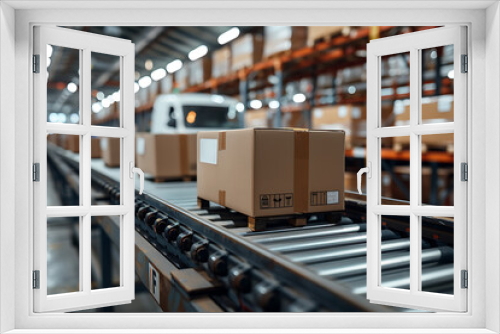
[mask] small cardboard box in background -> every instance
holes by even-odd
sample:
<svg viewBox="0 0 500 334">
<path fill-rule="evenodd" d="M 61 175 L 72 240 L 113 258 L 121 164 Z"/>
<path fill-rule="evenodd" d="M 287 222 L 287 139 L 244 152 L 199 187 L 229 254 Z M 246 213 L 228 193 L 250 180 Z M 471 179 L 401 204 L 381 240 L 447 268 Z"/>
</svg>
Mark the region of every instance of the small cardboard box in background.
<svg viewBox="0 0 500 334">
<path fill-rule="evenodd" d="M 216 78 L 219 77 L 224 76 L 229 74 L 231 70 L 231 48 L 229 44 L 225 46 L 220 48 L 214 51 L 212 55 L 212 77 Z"/>
<path fill-rule="evenodd" d="M 189 64 L 189 86 L 197 85 L 209 80 L 211 76 L 211 61 L 210 57 L 203 57 Z"/>
<path fill-rule="evenodd" d="M 260 35 L 246 34 L 232 42 L 231 46 L 232 54 L 232 60 L 231 65 L 232 71 L 236 71 L 248 67 L 250 67 L 257 63 L 261 61 L 262 57 L 263 47 L 263 37 Z"/>
<path fill-rule="evenodd" d="M 198 132 L 198 197 L 215 202 L 251 217 L 265 217 L 301 213 L 338 211 L 344 209 L 344 131 L 314 131 L 286 129 L 270 129 L 256 128 L 221 132 Z"/>
<path fill-rule="evenodd" d="M 264 38 L 263 57 L 269 57 L 285 51 L 294 50 L 304 47 L 307 41 L 307 27 L 301 26 L 264 26 Z"/>
<path fill-rule="evenodd" d="M 102 155 L 102 159 L 106 165 L 106 166 L 111 167 L 120 167 L 121 147 L 121 138 L 101 138 L 100 141 L 101 151 Z"/>
<path fill-rule="evenodd" d="M 64 148 L 73 152 L 74 153 L 79 153 L 79 148 L 80 136 L 76 135 L 64 135 Z"/>
<path fill-rule="evenodd" d="M 186 176 L 196 176 L 196 134 L 164 134 L 136 133 L 136 165 L 140 168 L 147 174 L 159 179 L 178 178 Z"/>
<path fill-rule="evenodd" d="M 101 158 L 102 152 L 100 144 L 100 138 L 94 137 L 92 137 L 91 140 L 91 158 Z"/>
<path fill-rule="evenodd" d="M 309 26 L 308 29 L 307 44 L 308 46 L 312 46 L 315 44 L 316 40 L 323 38 L 328 39 L 333 35 L 340 34 L 344 28 L 344 26 Z"/>
<path fill-rule="evenodd" d="M 182 91 L 183 90 L 189 87 L 189 66 L 185 66 L 178 70 L 174 73 L 175 87 Z"/>
</svg>

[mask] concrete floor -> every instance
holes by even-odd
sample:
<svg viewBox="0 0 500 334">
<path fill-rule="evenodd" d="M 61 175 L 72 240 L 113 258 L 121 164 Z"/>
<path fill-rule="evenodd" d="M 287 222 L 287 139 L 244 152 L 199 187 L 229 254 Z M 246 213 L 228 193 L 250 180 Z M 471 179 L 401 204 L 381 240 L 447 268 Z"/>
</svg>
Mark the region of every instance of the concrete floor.
<svg viewBox="0 0 500 334">
<path fill-rule="evenodd" d="M 47 224 L 47 265 L 48 271 L 47 284 L 48 294 L 54 294 L 70 292 L 74 292 L 79 290 L 79 271 L 78 220 L 70 218 L 49 218 Z M 123 312 L 127 313 L 146 312 L 163 312 L 153 298 L 148 292 L 136 293 L 135 299 L 129 304 L 121 305 L 109 308 L 87 310 L 81 312 Z M 99 263 L 100 253 L 100 234 L 98 229 L 93 229 L 92 234 L 92 287 L 99 288 L 100 267 Z M 53 183 L 53 176 L 49 168 L 48 173 L 48 194 L 47 201 L 49 206 L 61 205 L 59 194 Z M 118 285 L 119 275 L 118 261 L 119 255 L 118 249 L 115 246 L 112 250 L 113 282 Z"/>
</svg>

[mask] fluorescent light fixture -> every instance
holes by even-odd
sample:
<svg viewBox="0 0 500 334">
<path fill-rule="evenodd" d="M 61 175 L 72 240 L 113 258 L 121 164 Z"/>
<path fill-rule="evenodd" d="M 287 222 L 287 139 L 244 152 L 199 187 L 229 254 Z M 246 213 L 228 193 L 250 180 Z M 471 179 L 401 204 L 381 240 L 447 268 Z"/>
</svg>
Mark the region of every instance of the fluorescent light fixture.
<svg viewBox="0 0 500 334">
<path fill-rule="evenodd" d="M 158 81 L 164 78 L 167 74 L 166 70 L 162 68 L 158 68 L 160 69 L 157 69 L 152 72 L 151 73 L 151 77 L 154 81 Z"/>
<path fill-rule="evenodd" d="M 78 123 L 79 121 L 79 115 L 76 113 L 72 113 L 70 116 L 70 122 L 74 124 Z"/>
<path fill-rule="evenodd" d="M 250 107 L 254 109 L 260 109 L 262 106 L 262 102 L 259 100 L 254 100 L 250 101 Z"/>
<path fill-rule="evenodd" d="M 53 48 L 52 46 L 48 44 L 47 47 L 47 57 L 49 58 L 51 57 L 53 52 Z"/>
<path fill-rule="evenodd" d="M 223 103 L 225 100 L 223 96 L 219 95 L 212 95 L 211 98 L 212 101 L 216 103 Z"/>
<path fill-rule="evenodd" d="M 57 116 L 58 114 L 58 122 L 62 123 L 66 123 L 67 118 L 66 114 L 62 113 L 58 113 Z"/>
<path fill-rule="evenodd" d="M 118 101 L 120 101 L 120 92 L 118 91 L 114 93 L 113 92 L 112 96 L 115 102 Z"/>
<path fill-rule="evenodd" d="M 75 83 L 71 82 L 69 84 L 68 82 L 67 88 L 70 93 L 75 93 L 77 91 L 78 87 Z"/>
<path fill-rule="evenodd" d="M 99 113 L 103 108 L 101 104 L 102 103 L 97 102 L 93 104 L 92 103 L 92 108 L 91 106 L 92 112 L 97 113 Z"/>
<path fill-rule="evenodd" d="M 275 109 L 279 108 L 280 104 L 279 101 L 275 100 L 271 100 L 268 105 L 269 105 L 269 108 L 274 109 Z"/>
<path fill-rule="evenodd" d="M 54 123 L 56 123 L 58 121 L 59 117 L 58 117 L 57 113 L 50 113 L 49 116 L 49 122 Z"/>
<path fill-rule="evenodd" d="M 238 37 L 240 33 L 240 30 L 236 27 L 234 27 L 229 30 L 223 33 L 219 36 L 217 40 L 219 44 L 223 45 Z"/>
<path fill-rule="evenodd" d="M 111 105 L 111 102 L 106 98 L 104 99 L 103 99 L 101 103 L 102 103 L 102 107 L 107 108 Z"/>
<path fill-rule="evenodd" d="M 295 94 L 292 99 L 293 99 L 293 102 L 298 103 L 300 103 L 305 102 L 306 98 L 306 96 L 304 94 L 300 93 L 296 94 Z"/>
<path fill-rule="evenodd" d="M 115 101 L 113 95 L 111 94 L 112 95 L 108 95 L 106 99 L 107 100 L 111 103 L 109 104 L 113 104 Z"/>
<path fill-rule="evenodd" d="M 104 93 L 100 91 L 96 94 L 96 96 L 97 100 L 102 101 L 105 97 Z"/>
<path fill-rule="evenodd" d="M 194 61 L 204 56 L 208 53 L 208 47 L 205 45 L 201 45 L 189 52 L 188 56 L 191 61 Z"/>
<path fill-rule="evenodd" d="M 149 59 L 145 61 L 145 69 L 149 71 L 152 70 L 153 66 L 153 61 L 150 59 Z"/>
<path fill-rule="evenodd" d="M 142 88 L 146 88 L 150 86 L 152 82 L 151 77 L 147 76 L 143 76 L 145 77 L 140 78 L 138 82 L 139 86 Z"/>
<path fill-rule="evenodd" d="M 237 114 L 235 110 L 230 110 L 227 114 L 228 119 L 232 119 L 231 120 L 235 119 Z"/>
<path fill-rule="evenodd" d="M 454 70 L 451 70 L 449 71 L 447 76 L 449 77 L 447 78 L 454 79 Z"/>
<path fill-rule="evenodd" d="M 173 73 L 177 71 L 182 68 L 183 64 L 181 60 L 177 59 L 167 64 L 166 69 L 169 73 Z"/>
<path fill-rule="evenodd" d="M 137 93 L 140 89 L 140 87 L 138 83 L 136 82 L 134 82 L 134 93 Z"/>
<path fill-rule="evenodd" d="M 354 86 L 349 86 L 348 89 L 348 93 L 350 94 L 354 94 L 356 91 L 356 87 Z"/>
<path fill-rule="evenodd" d="M 243 112 L 245 109 L 245 107 L 243 103 L 239 102 L 235 105 L 237 106 L 235 107 L 238 112 Z"/>
</svg>

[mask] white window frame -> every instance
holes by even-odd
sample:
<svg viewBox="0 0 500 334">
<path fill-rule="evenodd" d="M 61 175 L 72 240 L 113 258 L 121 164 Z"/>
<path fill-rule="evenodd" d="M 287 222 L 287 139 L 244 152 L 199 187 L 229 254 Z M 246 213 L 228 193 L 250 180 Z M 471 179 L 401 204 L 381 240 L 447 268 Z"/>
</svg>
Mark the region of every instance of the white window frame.
<svg viewBox="0 0 500 334">
<path fill-rule="evenodd" d="M 226 328 L 253 328 L 257 332 L 267 328 L 276 332 L 289 327 L 304 332 L 306 328 L 315 331 L 350 329 L 349 332 L 374 332 L 415 333 L 408 328 L 417 328 L 426 333 L 447 332 L 446 328 L 462 329 L 468 333 L 491 333 L 500 331 L 498 313 L 500 308 L 499 283 L 500 260 L 494 257 L 485 258 L 486 251 L 499 253 L 499 227 L 497 223 L 500 218 L 500 174 L 498 170 L 500 137 L 498 132 L 500 75 L 499 57 L 500 49 L 500 12 L 497 5 L 490 2 L 437 2 L 371 3 L 368 9 L 365 2 L 249 2 L 205 4 L 197 3 L 195 11 L 189 2 L 150 3 L 145 1 L 138 6 L 152 10 L 120 9 L 124 2 L 25 2 L 9 1 L 1 3 L 0 24 L 1 43 L 0 64 L 3 73 L 10 73 L 9 77 L 2 75 L 0 90 L 1 97 L 0 124 L 2 131 L 11 122 L 13 109 L 16 121 L 14 131 L 0 132 L 0 171 L 13 172 L 15 167 L 15 180 L 8 174 L 0 173 L 2 184 L 0 191 L 2 209 L 6 208 L 9 203 L 6 199 L 15 188 L 15 212 L 2 210 L 0 259 L 2 273 L 0 280 L 2 330 L 17 329 L 15 333 L 32 332 L 42 328 L 64 329 L 65 334 L 72 328 L 89 328 L 88 332 L 102 332 L 106 329 L 121 328 L 133 332 L 144 333 L 147 328 L 165 328 L 167 323 L 171 332 L 188 326 L 192 329 L 211 328 L 214 332 Z M 445 313 L 427 314 L 357 314 L 352 313 L 251 315 L 135 314 L 88 314 L 74 315 L 60 314 L 38 315 L 32 313 L 30 272 L 32 264 L 29 255 L 32 214 L 27 208 L 30 204 L 29 196 L 32 186 L 29 180 L 32 124 L 30 120 L 32 109 L 27 96 L 32 95 L 30 77 L 31 33 L 34 24 L 56 24 L 64 25 L 243 25 L 427 25 L 466 24 L 469 28 L 469 53 L 470 58 L 468 131 L 472 134 L 469 143 L 470 162 L 469 219 L 474 228 L 469 245 L 470 287 L 468 291 L 470 310 L 464 314 Z M 15 131 L 15 147 L 9 137 Z M 139 330 L 133 331 L 141 321 L 145 321 Z M 485 171 L 492 172 L 486 183 Z M 15 102 L 4 97 L 16 95 Z M 98 7 L 116 9 L 99 11 Z M 15 87 L 9 86 L 15 77 Z M 484 132 L 490 133 L 486 142 Z"/>
<path fill-rule="evenodd" d="M 134 299 L 135 284 L 134 255 L 135 244 L 134 239 L 135 232 L 134 201 L 135 196 L 133 174 L 128 170 L 134 166 L 135 150 L 134 91 L 135 49 L 134 44 L 127 40 L 56 27 L 44 26 L 35 26 L 34 31 L 34 54 L 39 54 L 39 73 L 33 73 L 34 93 L 34 162 L 39 164 L 40 181 L 33 184 L 34 200 L 34 270 L 39 270 L 39 289 L 34 289 L 34 312 L 72 311 L 129 303 Z M 74 49 L 79 53 L 80 86 L 78 90 L 80 118 L 79 124 L 47 123 L 47 45 Z M 47 221 L 48 217 L 79 217 L 79 291 L 47 295 Z M 47 206 L 47 134 L 79 135 L 79 183 L 79 206 Z M 120 246 L 120 286 L 101 289 L 91 289 L 91 220 L 97 216 L 119 216 Z M 120 60 L 120 105 L 119 115 L 120 125 L 116 127 L 97 126 L 91 124 L 91 62 L 92 52 L 115 56 Z M 106 138 L 119 138 L 121 150 L 120 155 L 120 205 L 91 205 L 91 135 Z"/>
<path fill-rule="evenodd" d="M 467 133 L 466 129 L 467 91 L 467 73 L 461 73 L 461 56 L 467 54 L 466 45 L 466 27 L 457 25 L 379 39 L 369 43 L 367 47 L 367 118 L 367 161 L 372 174 L 367 180 L 367 298 L 374 303 L 420 309 L 464 312 L 467 308 L 467 290 L 462 288 L 460 283 L 462 270 L 467 270 L 467 238 L 466 234 L 467 222 L 467 182 L 462 182 L 460 173 L 461 163 L 467 163 Z M 421 220 L 423 216 L 454 217 L 453 237 L 454 241 L 454 291 L 451 295 L 421 291 L 420 287 L 422 274 L 422 248 L 421 241 L 422 229 Z M 453 67 L 455 72 L 454 89 L 454 122 L 423 124 L 421 120 L 422 80 L 422 55 L 421 50 L 447 45 L 454 45 Z M 454 206 L 444 206 L 422 205 L 421 180 L 422 170 L 420 135 L 454 133 Z M 410 289 L 382 287 L 381 266 L 382 261 L 381 244 L 382 215 L 400 215 L 409 217 L 410 239 Z M 381 120 L 381 57 L 396 54 L 408 53 L 410 58 L 410 123 L 406 125 L 383 127 Z M 384 205 L 381 201 L 381 138 L 398 136 L 410 136 L 410 201 L 408 205 Z"/>
</svg>

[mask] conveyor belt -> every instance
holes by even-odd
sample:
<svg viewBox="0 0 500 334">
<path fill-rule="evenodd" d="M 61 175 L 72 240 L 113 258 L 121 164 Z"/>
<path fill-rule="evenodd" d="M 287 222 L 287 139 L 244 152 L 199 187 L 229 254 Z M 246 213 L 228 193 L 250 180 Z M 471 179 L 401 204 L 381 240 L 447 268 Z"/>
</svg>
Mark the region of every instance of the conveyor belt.
<svg viewBox="0 0 500 334">
<path fill-rule="evenodd" d="M 199 267 L 222 282 L 227 290 L 227 302 L 234 304 L 226 309 L 236 310 L 273 311 L 401 311 L 404 309 L 388 308 L 370 304 L 366 299 L 366 228 L 364 203 L 357 201 L 346 201 L 347 210 L 336 225 L 320 219 L 311 219 L 306 227 L 292 227 L 285 224 L 273 226 L 266 232 L 252 232 L 247 228 L 244 216 L 216 205 L 207 210 L 198 209 L 196 199 L 196 182 L 180 182 L 158 183 L 146 181 L 144 196 L 136 196 L 136 225 L 139 231 L 168 258 L 180 267 Z M 451 234 L 449 222 L 438 220 L 424 222 L 428 227 L 423 235 L 431 237 L 423 241 L 423 284 L 427 291 L 448 292 L 452 283 L 453 274 Z M 405 222 L 394 217 L 382 234 L 384 286 L 408 289 L 409 243 Z M 117 182 L 120 170 L 106 167 L 100 159 L 92 159 L 93 186 L 100 188 L 109 194 L 111 202 L 118 199 Z M 66 164 L 76 167 L 77 155 L 52 147 L 50 154 L 64 170 Z M 432 239 L 439 235 L 439 243 Z"/>
</svg>

